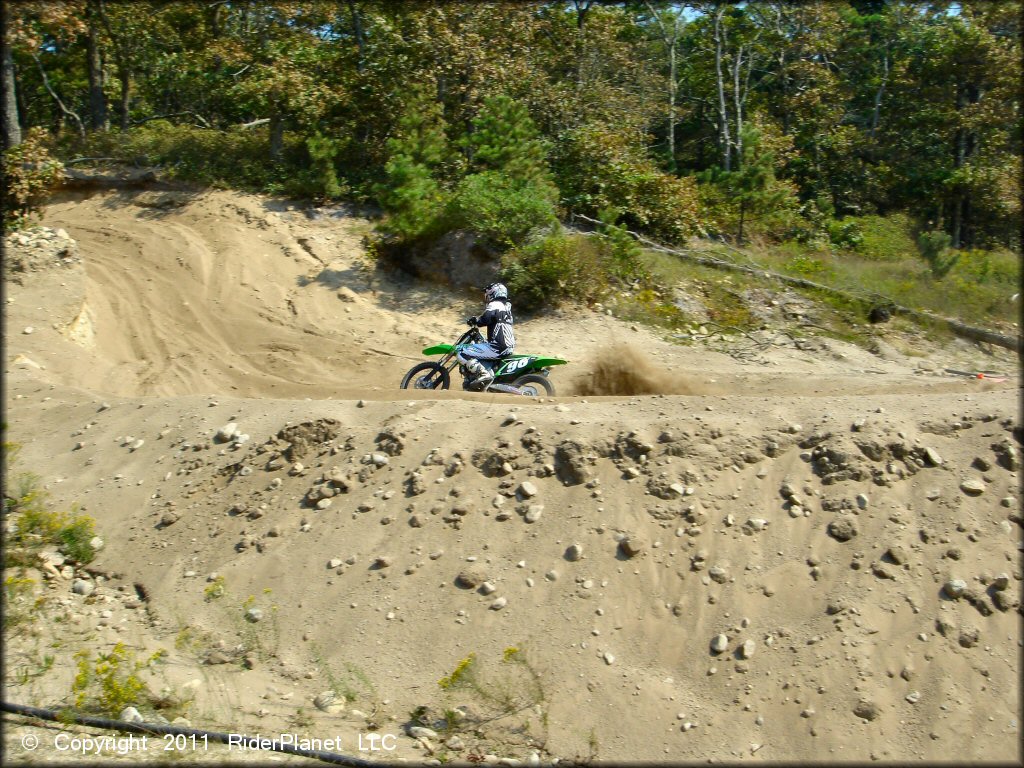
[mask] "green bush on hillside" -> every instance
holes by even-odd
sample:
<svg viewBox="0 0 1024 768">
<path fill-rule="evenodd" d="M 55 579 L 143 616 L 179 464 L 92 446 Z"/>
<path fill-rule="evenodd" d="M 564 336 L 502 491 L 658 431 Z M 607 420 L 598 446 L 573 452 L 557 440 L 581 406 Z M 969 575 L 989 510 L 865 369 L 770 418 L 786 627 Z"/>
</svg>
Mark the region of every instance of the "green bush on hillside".
<svg viewBox="0 0 1024 768">
<path fill-rule="evenodd" d="M 684 241 L 687 237 L 704 232 L 696 181 L 691 177 L 677 177 L 660 171 L 652 159 L 646 156 L 642 148 L 644 144 L 626 130 L 616 131 L 604 125 L 588 125 L 571 132 L 558 147 L 556 180 L 568 207 L 593 218 L 611 207 L 621 211 L 623 220 L 634 228 L 642 229 L 651 236 L 671 243 Z"/>
<path fill-rule="evenodd" d="M 515 298 L 517 307 L 528 310 L 547 305 L 556 305 L 563 299 L 586 301 L 596 298 L 607 288 L 608 281 L 602 246 L 598 241 L 583 235 L 552 234 L 507 253 L 502 260 L 502 278 Z"/>
<path fill-rule="evenodd" d="M 47 135 L 43 128 L 36 127 L 29 130 L 20 144 L 3 153 L 3 178 L 6 194 L 3 217 L 4 228 L 10 230 L 21 228 L 28 223 L 32 216 L 38 213 L 41 205 L 59 181 L 63 168 L 62 163 L 51 156 L 44 142 Z"/>
<path fill-rule="evenodd" d="M 454 229 L 469 229 L 500 248 L 511 248 L 523 243 L 531 232 L 549 229 L 557 223 L 554 188 L 541 184 L 517 181 L 501 173 L 488 171 L 466 177 L 456 188 L 448 208 L 450 226 Z"/>
</svg>

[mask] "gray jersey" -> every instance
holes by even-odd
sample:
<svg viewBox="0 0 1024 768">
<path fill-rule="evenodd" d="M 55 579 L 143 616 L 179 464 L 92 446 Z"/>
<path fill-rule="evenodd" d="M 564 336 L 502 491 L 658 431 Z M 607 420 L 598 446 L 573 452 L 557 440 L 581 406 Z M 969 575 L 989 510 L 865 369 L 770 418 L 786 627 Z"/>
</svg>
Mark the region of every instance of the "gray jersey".
<svg viewBox="0 0 1024 768">
<path fill-rule="evenodd" d="M 514 320 L 509 302 L 497 299 L 488 303 L 484 312 L 477 319 L 477 325 L 487 327 L 487 340 L 498 356 L 505 356 L 513 353 L 515 345 L 513 329 Z"/>
</svg>

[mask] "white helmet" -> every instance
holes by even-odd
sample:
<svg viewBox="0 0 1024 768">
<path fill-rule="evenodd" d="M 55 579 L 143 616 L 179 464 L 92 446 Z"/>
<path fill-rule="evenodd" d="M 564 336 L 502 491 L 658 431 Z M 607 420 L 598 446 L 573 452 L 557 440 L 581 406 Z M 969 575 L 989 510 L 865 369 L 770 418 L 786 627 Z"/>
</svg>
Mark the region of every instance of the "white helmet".
<svg viewBox="0 0 1024 768">
<path fill-rule="evenodd" d="M 498 299 L 508 300 L 508 292 L 506 286 L 501 283 L 492 283 L 485 289 L 484 294 L 485 301 L 489 302 Z"/>
</svg>

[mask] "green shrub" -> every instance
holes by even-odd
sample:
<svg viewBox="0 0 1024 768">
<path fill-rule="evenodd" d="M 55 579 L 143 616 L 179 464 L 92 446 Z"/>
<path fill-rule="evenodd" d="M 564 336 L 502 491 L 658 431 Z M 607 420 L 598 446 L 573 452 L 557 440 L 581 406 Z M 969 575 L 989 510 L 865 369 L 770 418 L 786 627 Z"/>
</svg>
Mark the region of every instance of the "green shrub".
<svg viewBox="0 0 1024 768">
<path fill-rule="evenodd" d="M 838 248 L 854 250 L 858 249 L 863 242 L 863 233 L 858 222 L 854 219 L 849 218 L 841 220 L 832 219 L 828 221 L 826 227 L 831 244 Z"/>
<path fill-rule="evenodd" d="M 499 248 L 511 248 L 523 243 L 531 232 L 548 229 L 557 223 L 554 188 L 542 183 L 519 182 L 501 173 L 488 171 L 467 176 L 457 187 L 449 205 L 449 225 L 454 229 L 469 229 Z"/>
<path fill-rule="evenodd" d="M 992 251 L 979 249 L 959 250 L 959 259 L 952 271 L 954 275 L 963 277 L 982 284 L 1017 286 L 1020 280 L 1020 257 L 1009 251 Z"/>
<path fill-rule="evenodd" d="M 606 271 L 612 276 L 624 281 L 646 277 L 646 272 L 643 267 L 641 261 L 642 250 L 637 242 L 625 227 L 614 224 L 614 217 L 602 213 L 601 221 L 607 221 L 601 230 L 606 239 L 607 248 Z"/>
<path fill-rule="evenodd" d="M 950 249 L 951 238 L 946 232 L 934 230 L 921 233 L 916 240 L 919 252 L 928 264 L 932 275 L 937 281 L 946 277 L 959 260 L 959 254 Z"/>
<path fill-rule="evenodd" d="M 43 128 L 33 127 L 28 132 L 20 144 L 7 150 L 3 155 L 3 182 L 6 189 L 6 201 L 3 213 L 4 229 L 14 230 L 25 226 L 40 208 L 60 179 L 63 168 L 62 163 L 51 156 L 45 145 L 46 133 Z"/>
<path fill-rule="evenodd" d="M 4 515 L 12 524 L 7 541 L 17 547 L 25 547 L 33 550 L 48 544 L 54 544 L 70 559 L 78 563 L 89 563 L 96 555 L 91 542 L 95 535 L 95 521 L 92 517 L 79 514 L 74 508 L 69 512 L 54 511 L 48 507 L 48 495 L 41 485 L 39 477 L 31 473 L 21 473 L 14 478 L 13 493 L 4 496 Z"/>
<path fill-rule="evenodd" d="M 144 661 L 137 660 L 135 652 L 119 641 L 108 653 L 98 652 L 93 660 L 87 650 L 76 652 L 76 674 L 72 682 L 74 705 L 79 710 L 116 717 L 128 706 L 150 709 L 165 709 L 172 705 L 187 706 L 187 700 L 176 699 L 165 692 L 160 695 L 154 694 L 139 676 L 141 671 L 162 661 L 165 655 L 165 651 L 157 651 Z"/>
<path fill-rule="evenodd" d="M 859 225 L 861 233 L 861 243 L 857 249 L 859 254 L 870 260 L 895 262 L 902 260 L 916 253 L 916 248 L 912 232 L 912 223 L 905 214 L 890 214 L 885 216 L 874 215 L 859 217 L 849 217 L 844 221 L 856 221 Z"/>
<path fill-rule="evenodd" d="M 572 131 L 559 146 L 557 165 L 557 182 L 567 206 L 592 218 L 611 207 L 621 211 L 625 221 L 656 238 L 670 242 L 679 242 L 692 235 L 704 233 L 696 180 L 691 177 L 677 177 L 660 171 L 653 160 L 644 153 L 645 142 L 629 129 L 616 130 L 604 125 L 588 125 Z"/>
<path fill-rule="evenodd" d="M 264 127 L 248 129 L 234 128 L 225 131 L 173 124 L 165 120 L 154 120 L 125 132 L 97 132 L 89 136 L 86 143 L 74 150 L 110 157 L 125 164 L 160 167 L 165 177 L 192 181 L 217 187 L 228 187 L 271 193 L 282 193 L 296 184 L 296 170 L 307 164 L 308 152 L 305 137 L 290 133 L 285 133 L 285 145 L 280 164 L 269 160 L 269 131 Z"/>
<path fill-rule="evenodd" d="M 561 299 L 588 300 L 598 297 L 608 285 L 600 244 L 586 236 L 553 234 L 509 252 L 502 260 L 502 278 L 515 298 L 516 305 L 524 309 L 534 309 L 546 304 L 556 305 Z"/>
<path fill-rule="evenodd" d="M 324 202 L 339 199 L 346 196 L 351 192 L 346 183 L 338 178 L 336 167 L 336 160 L 345 145 L 343 141 L 326 137 L 319 133 L 306 138 L 306 146 L 310 159 L 310 167 L 295 174 L 296 182 L 288 191 L 291 195 L 316 199 Z"/>
<path fill-rule="evenodd" d="M 444 211 L 446 197 L 426 166 L 405 155 L 398 155 L 389 160 L 386 167 L 388 176 L 388 183 L 377 188 L 378 197 L 387 214 L 381 225 L 382 230 L 403 240 L 415 240 L 439 234 L 445 227 Z"/>
<path fill-rule="evenodd" d="M 806 255 L 798 255 L 791 258 L 784 266 L 785 270 L 789 273 L 797 276 L 810 279 L 831 276 L 834 271 L 831 266 L 820 260 Z"/>
</svg>

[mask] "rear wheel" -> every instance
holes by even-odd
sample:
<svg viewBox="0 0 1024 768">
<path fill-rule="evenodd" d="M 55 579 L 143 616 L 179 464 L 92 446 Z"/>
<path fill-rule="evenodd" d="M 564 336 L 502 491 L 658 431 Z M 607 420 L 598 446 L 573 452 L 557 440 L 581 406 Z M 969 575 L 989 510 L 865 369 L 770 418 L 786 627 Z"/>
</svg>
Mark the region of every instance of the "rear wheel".
<svg viewBox="0 0 1024 768">
<path fill-rule="evenodd" d="M 555 389 L 546 376 L 539 374 L 527 374 L 514 381 L 513 385 L 521 390 L 524 395 L 538 397 L 545 395 L 550 396 L 555 396 Z"/>
<path fill-rule="evenodd" d="M 447 390 L 450 385 L 450 378 L 448 370 L 436 362 L 425 362 L 415 366 L 407 372 L 401 383 L 401 388 L 427 389 L 434 390 L 438 389 Z"/>
</svg>

